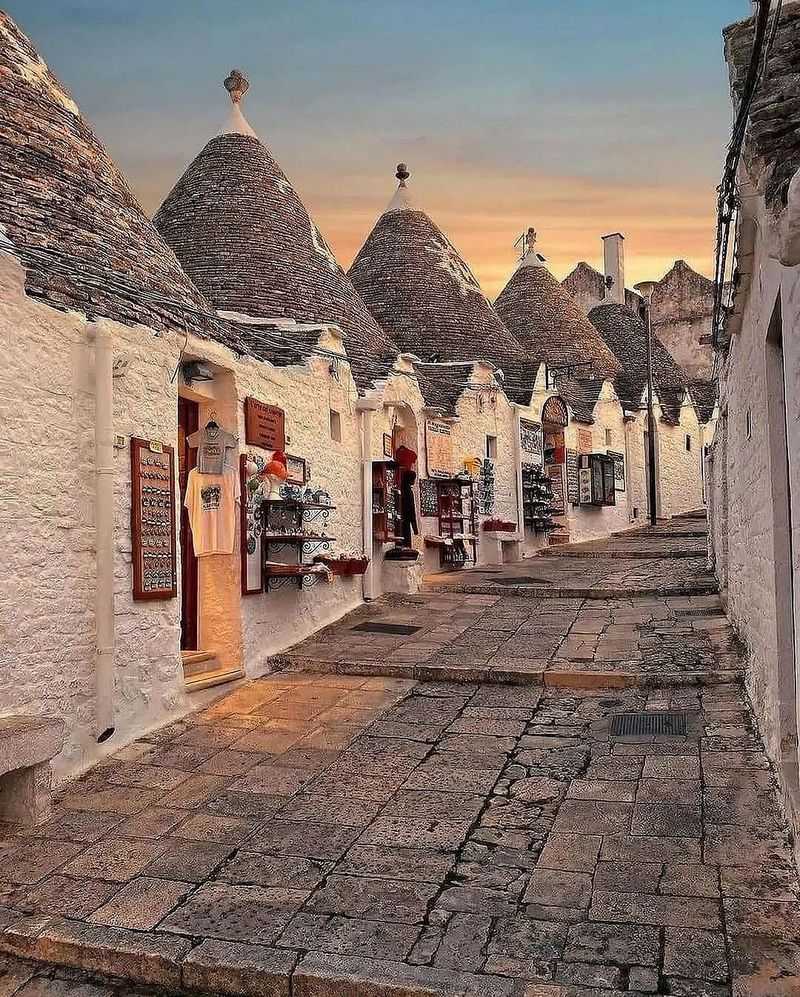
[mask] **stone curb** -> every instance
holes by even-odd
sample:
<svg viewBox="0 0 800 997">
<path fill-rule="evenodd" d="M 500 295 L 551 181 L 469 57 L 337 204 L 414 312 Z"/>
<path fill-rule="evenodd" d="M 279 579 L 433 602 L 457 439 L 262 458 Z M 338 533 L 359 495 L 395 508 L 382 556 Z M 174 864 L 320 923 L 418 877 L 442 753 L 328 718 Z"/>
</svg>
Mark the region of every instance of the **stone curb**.
<svg viewBox="0 0 800 997">
<path fill-rule="evenodd" d="M 667 552 L 656 552 L 633 549 L 575 550 L 553 547 L 537 553 L 537 558 L 561 558 L 594 559 L 618 558 L 636 560 L 691 559 L 707 559 L 707 551 L 679 550 L 674 550 Z"/>
<path fill-rule="evenodd" d="M 555 588 L 548 585 L 521 584 L 517 585 L 502 585 L 481 583 L 452 585 L 428 583 L 423 588 L 423 593 L 494 595 L 523 595 L 545 599 L 579 598 L 593 600 L 626 599 L 641 597 L 696 596 L 718 594 L 718 586 L 716 582 L 701 585 L 648 587 L 621 589 L 599 588 Z"/>
<path fill-rule="evenodd" d="M 592 689 L 603 688 L 648 688 L 662 686 L 672 687 L 725 684 L 740 681 L 743 675 L 743 669 L 714 669 L 679 672 L 630 672 L 626 671 L 552 668 L 548 669 L 491 668 L 478 666 L 441 666 L 425 664 L 376 662 L 368 663 L 354 661 L 330 663 L 310 658 L 292 658 L 285 656 L 274 656 L 268 660 L 276 672 L 350 675 L 367 677 L 386 676 L 421 681 L 440 681 L 505 685 L 527 685 L 560 688 Z"/>
</svg>

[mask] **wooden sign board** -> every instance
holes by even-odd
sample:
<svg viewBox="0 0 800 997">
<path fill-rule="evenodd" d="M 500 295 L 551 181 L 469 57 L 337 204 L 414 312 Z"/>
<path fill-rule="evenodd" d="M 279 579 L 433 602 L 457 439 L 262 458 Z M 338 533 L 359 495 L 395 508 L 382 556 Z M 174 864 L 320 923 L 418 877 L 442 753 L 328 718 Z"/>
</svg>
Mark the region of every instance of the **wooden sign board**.
<svg viewBox="0 0 800 997">
<path fill-rule="evenodd" d="M 625 463 L 624 454 L 617 452 L 607 451 L 607 456 L 613 459 L 614 463 L 614 478 L 616 491 L 625 491 Z"/>
<path fill-rule="evenodd" d="M 429 477 L 450 478 L 453 473 L 453 454 L 451 425 L 445 422 L 434 420 L 427 420 L 425 436 L 426 444 L 427 472 Z"/>
<path fill-rule="evenodd" d="M 592 452 L 593 440 L 591 429 L 578 429 L 578 451 L 583 454 L 588 454 Z"/>
<path fill-rule="evenodd" d="M 261 402 L 255 398 L 247 397 L 244 402 L 245 420 L 245 439 L 248 444 L 270 450 L 283 450 L 285 446 L 285 413 L 281 408 Z"/>
<path fill-rule="evenodd" d="M 566 451 L 566 477 L 567 497 L 569 502 L 574 505 L 579 504 L 579 478 L 578 455 L 576 451 L 568 449 Z"/>
</svg>

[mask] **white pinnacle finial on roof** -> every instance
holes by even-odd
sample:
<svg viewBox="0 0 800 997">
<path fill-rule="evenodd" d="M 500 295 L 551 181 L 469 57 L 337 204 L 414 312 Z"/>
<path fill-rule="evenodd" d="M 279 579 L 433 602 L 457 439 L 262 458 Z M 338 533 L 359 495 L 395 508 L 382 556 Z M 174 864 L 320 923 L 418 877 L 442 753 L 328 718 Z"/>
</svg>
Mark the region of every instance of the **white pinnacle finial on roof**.
<svg viewBox="0 0 800 997">
<path fill-rule="evenodd" d="M 250 85 L 246 76 L 239 69 L 233 69 L 224 81 L 224 85 L 229 94 L 232 104 L 228 119 L 220 134 L 241 134 L 256 138 L 256 134 L 241 111 L 240 104 Z"/>
<path fill-rule="evenodd" d="M 395 175 L 399 182 L 398 187 L 386 210 L 388 212 L 402 210 L 413 210 L 413 205 L 408 191 L 406 182 L 410 176 L 410 171 L 405 163 L 398 163 Z"/>
<path fill-rule="evenodd" d="M 545 257 L 538 253 L 535 248 L 537 237 L 536 231 L 533 227 L 529 227 L 525 233 L 518 239 L 516 245 L 521 245 L 522 251 L 522 257 L 519 263 L 519 267 L 530 266 L 542 267 L 547 270 Z"/>
</svg>

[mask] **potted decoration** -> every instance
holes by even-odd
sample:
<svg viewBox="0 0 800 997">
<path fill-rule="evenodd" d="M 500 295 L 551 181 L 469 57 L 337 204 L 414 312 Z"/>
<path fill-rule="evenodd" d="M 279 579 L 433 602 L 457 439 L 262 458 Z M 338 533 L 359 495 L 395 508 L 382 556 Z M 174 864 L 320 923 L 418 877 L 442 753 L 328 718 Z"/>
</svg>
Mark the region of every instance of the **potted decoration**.
<svg viewBox="0 0 800 997">
<path fill-rule="evenodd" d="M 513 522 L 501 519 L 501 518 L 494 517 L 483 520 L 482 529 L 487 532 L 503 532 L 516 533 L 517 529 L 517 524 Z"/>
<path fill-rule="evenodd" d="M 369 557 L 343 553 L 336 558 L 326 555 L 321 555 L 315 558 L 314 560 L 325 565 L 331 571 L 333 575 L 342 576 L 364 575 L 369 564 Z"/>
</svg>

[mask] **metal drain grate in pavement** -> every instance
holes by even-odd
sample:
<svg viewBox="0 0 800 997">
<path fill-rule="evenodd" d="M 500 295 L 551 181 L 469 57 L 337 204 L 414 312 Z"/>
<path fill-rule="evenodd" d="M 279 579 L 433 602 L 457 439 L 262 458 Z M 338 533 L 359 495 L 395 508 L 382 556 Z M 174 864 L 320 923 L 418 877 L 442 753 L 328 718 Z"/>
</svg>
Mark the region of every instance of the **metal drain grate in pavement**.
<svg viewBox="0 0 800 997">
<path fill-rule="evenodd" d="M 357 631 L 376 633 L 400 635 L 410 635 L 416 633 L 422 627 L 403 624 L 372 622 L 365 622 L 350 629 Z"/>
<path fill-rule="evenodd" d="M 631 714 L 618 714 L 613 716 L 610 732 L 612 736 L 685 735 L 687 727 L 687 717 L 685 713 L 667 712 L 646 712 Z"/>
</svg>

